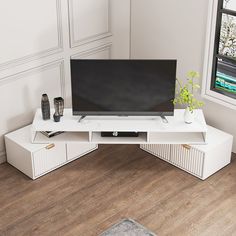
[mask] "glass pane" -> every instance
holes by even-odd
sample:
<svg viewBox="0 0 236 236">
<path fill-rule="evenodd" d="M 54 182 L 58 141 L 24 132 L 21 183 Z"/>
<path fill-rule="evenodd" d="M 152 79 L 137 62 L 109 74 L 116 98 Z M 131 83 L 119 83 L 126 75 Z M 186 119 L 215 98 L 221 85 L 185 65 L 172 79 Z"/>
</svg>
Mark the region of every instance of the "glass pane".
<svg viewBox="0 0 236 236">
<path fill-rule="evenodd" d="M 236 1 L 234 0 L 224 0 L 224 8 L 227 9 L 231 10 L 236 11 Z"/>
<path fill-rule="evenodd" d="M 222 55 L 232 58 L 236 59 L 236 17 L 231 15 L 226 14 L 222 14 L 221 30 L 220 35 L 219 54 Z"/>
<path fill-rule="evenodd" d="M 224 91 L 233 95 L 236 95 L 236 66 L 232 64 L 226 62 L 220 59 L 218 59 L 217 65 L 216 78 L 215 83 L 215 87 L 223 92 Z"/>
</svg>

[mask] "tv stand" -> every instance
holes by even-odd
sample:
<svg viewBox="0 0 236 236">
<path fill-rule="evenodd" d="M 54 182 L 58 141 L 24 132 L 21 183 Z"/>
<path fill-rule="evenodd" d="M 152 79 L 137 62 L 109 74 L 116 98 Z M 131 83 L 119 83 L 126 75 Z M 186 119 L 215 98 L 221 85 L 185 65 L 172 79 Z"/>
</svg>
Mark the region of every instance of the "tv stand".
<svg viewBox="0 0 236 236">
<path fill-rule="evenodd" d="M 164 123 L 160 117 L 148 117 L 134 116 L 125 118 L 108 116 L 86 116 L 86 122 L 81 122 L 84 118 L 84 116 L 80 117 L 80 122 L 78 122 L 78 117 L 72 115 L 72 109 L 65 109 L 64 114 L 60 122 L 55 122 L 51 119 L 46 121 L 42 119 L 41 109 L 37 109 L 32 126 L 31 139 L 32 143 L 43 143 L 60 142 L 64 141 L 69 142 L 92 143 L 101 144 L 110 144 L 108 143 L 117 144 L 181 144 L 185 143 L 190 144 L 205 144 L 207 141 L 207 128 L 204 116 L 202 110 L 196 110 L 196 114 L 195 121 L 191 124 L 186 124 L 184 121 L 184 109 L 178 109 L 174 110 L 174 116 L 168 116 L 168 123 Z M 101 137 L 101 132 L 137 132 L 139 133 L 138 137 Z M 63 131 L 65 132 L 50 139 L 44 136 L 40 131 Z"/>
<path fill-rule="evenodd" d="M 163 115 L 160 115 L 161 118 L 163 123 L 168 123 L 168 122 L 167 118 Z"/>
<path fill-rule="evenodd" d="M 84 115 L 83 115 L 79 118 L 78 123 L 81 123 L 86 116 Z"/>
<path fill-rule="evenodd" d="M 98 148 L 98 144 L 140 144 L 140 147 L 147 152 L 172 164 L 196 176 L 201 179 L 204 179 L 230 163 L 233 136 L 230 135 L 206 125 L 202 110 L 197 109 L 194 124 L 185 124 L 183 117 L 184 110 L 175 110 L 173 117 L 168 117 L 168 123 L 163 123 L 159 117 L 150 118 L 130 117 L 126 119 L 114 119 L 103 117 L 87 117 L 86 122 L 78 123 L 78 117 L 72 116 L 72 109 L 65 109 L 64 114 L 60 122 L 55 122 L 51 119 L 46 121 L 42 120 L 41 110 L 38 108 L 32 125 L 20 129 L 5 135 L 5 139 L 7 154 L 7 161 L 21 171 L 33 179 L 37 178 L 76 159 L 77 159 Z M 102 132 L 137 132 L 140 134 L 136 137 L 101 137 Z M 39 131 L 65 131 L 59 135 L 48 138 Z M 207 145 L 195 145 L 198 144 L 206 144 L 207 141 Z"/>
</svg>

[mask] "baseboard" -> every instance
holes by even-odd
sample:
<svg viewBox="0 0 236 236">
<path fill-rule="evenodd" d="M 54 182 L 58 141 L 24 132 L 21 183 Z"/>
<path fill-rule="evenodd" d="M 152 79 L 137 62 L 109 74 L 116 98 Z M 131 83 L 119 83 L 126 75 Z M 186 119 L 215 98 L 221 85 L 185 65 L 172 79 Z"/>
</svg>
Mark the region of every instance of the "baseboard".
<svg viewBox="0 0 236 236">
<path fill-rule="evenodd" d="M 7 162 L 6 161 L 6 155 L 5 151 L 1 151 L 3 152 L 0 152 L 0 164 Z"/>
</svg>

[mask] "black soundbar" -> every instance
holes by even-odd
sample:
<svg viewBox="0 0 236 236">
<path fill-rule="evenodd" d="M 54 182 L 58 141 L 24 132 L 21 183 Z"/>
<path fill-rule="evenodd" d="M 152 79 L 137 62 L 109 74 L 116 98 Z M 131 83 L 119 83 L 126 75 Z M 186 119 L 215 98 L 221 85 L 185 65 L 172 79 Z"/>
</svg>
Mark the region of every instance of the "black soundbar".
<svg viewBox="0 0 236 236">
<path fill-rule="evenodd" d="M 115 132 L 101 132 L 101 136 L 104 137 L 138 137 L 139 135 L 139 133 L 137 132 L 119 132 L 113 131 Z"/>
</svg>

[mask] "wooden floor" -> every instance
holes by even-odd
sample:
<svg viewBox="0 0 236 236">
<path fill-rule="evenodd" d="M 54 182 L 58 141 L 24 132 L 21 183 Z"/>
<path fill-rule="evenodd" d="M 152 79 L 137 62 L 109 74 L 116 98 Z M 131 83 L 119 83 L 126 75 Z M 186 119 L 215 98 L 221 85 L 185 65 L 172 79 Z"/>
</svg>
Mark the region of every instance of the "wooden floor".
<svg viewBox="0 0 236 236">
<path fill-rule="evenodd" d="M 14 168 L 7 164 L 0 165 L 0 235 L 24 236 L 28 235 L 47 236 L 62 235 L 93 236 L 97 235 L 113 224 L 127 217 L 134 219 L 160 236 L 168 235 L 181 236 L 201 235 L 212 236 L 236 235 L 236 160 L 234 156 L 231 164 L 216 174 L 204 181 L 200 180 L 141 150 L 135 145 L 101 145 L 98 150 L 51 173 L 37 180 L 33 181 Z"/>
</svg>

